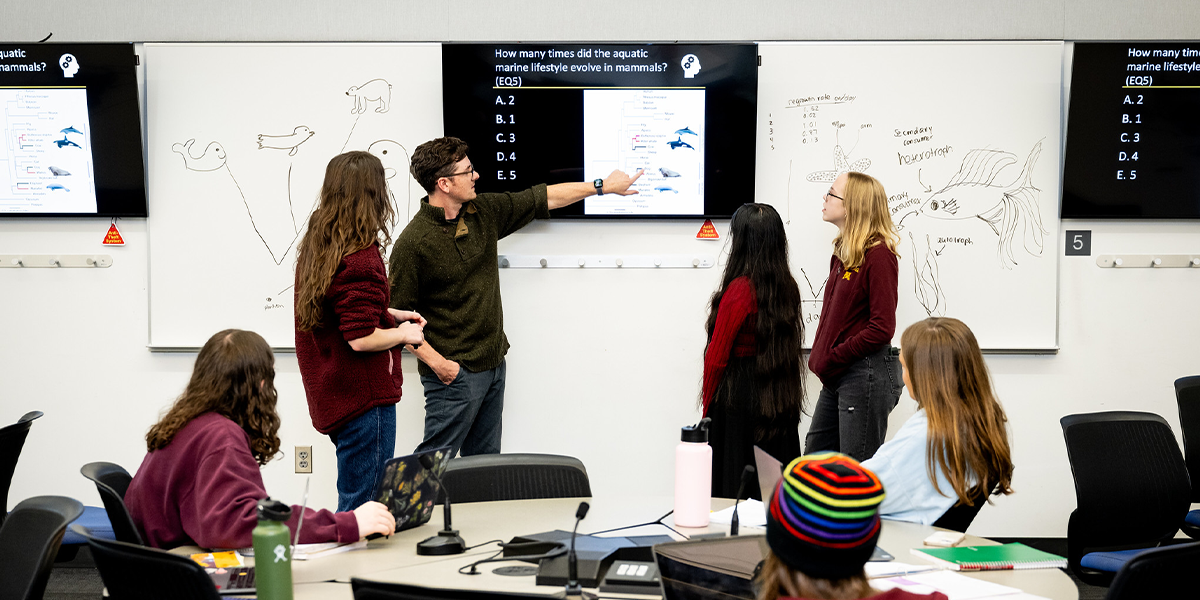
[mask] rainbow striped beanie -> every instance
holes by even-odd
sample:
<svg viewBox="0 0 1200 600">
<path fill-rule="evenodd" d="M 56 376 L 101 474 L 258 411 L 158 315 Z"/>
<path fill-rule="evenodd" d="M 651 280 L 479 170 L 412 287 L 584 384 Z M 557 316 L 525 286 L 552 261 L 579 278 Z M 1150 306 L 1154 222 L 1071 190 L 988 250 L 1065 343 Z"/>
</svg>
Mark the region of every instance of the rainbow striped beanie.
<svg viewBox="0 0 1200 600">
<path fill-rule="evenodd" d="M 767 540 L 771 549 L 785 564 L 812 577 L 838 579 L 861 573 L 875 546 L 881 529 L 878 509 L 886 494 L 878 477 L 849 456 L 833 452 L 802 456 L 789 463 L 771 500 L 767 520 Z"/>
</svg>

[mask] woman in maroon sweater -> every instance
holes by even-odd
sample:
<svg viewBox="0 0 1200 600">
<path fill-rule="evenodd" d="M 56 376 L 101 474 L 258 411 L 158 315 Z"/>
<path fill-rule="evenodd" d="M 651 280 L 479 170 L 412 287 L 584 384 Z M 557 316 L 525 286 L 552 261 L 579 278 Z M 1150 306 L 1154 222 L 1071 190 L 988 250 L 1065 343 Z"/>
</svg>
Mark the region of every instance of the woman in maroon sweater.
<svg viewBox="0 0 1200 600">
<path fill-rule="evenodd" d="M 786 236 L 781 218 L 772 206 L 761 204 L 745 204 L 737 210 L 730 221 L 730 253 L 720 288 L 712 295 L 706 328 L 709 339 L 705 353 L 701 402 L 705 416 L 710 418 L 710 444 L 713 449 L 712 494 L 718 497 L 736 496 L 744 467 L 754 463 L 753 446 L 757 445 L 785 464 L 800 454 L 798 427 L 804 396 L 804 368 L 801 353 L 803 337 L 799 288 L 790 271 Z M 758 486 L 750 486 L 750 497 L 759 498 Z"/>
<path fill-rule="evenodd" d="M 808 363 L 823 385 L 813 412 L 804 452 L 838 451 L 861 461 L 870 458 L 884 441 L 889 414 L 898 401 L 902 386 L 898 355 L 889 344 L 895 332 L 898 285 L 898 238 L 891 220 L 885 189 L 876 179 L 862 173 L 848 172 L 838 177 L 824 196 L 823 220 L 838 227 L 820 318 Z"/>
<path fill-rule="evenodd" d="M 264 339 L 254 332 L 228 329 L 210 337 L 200 352 L 186 390 L 146 435 L 148 453 L 130 484 L 123 500 L 147 543 L 160 549 L 192 544 L 207 548 L 237 548 L 250 546 L 258 501 L 268 496 L 258 469 L 279 452 L 277 394 L 274 384 L 274 356 Z M 379 502 L 368 502 L 352 512 L 305 509 L 300 543 L 353 542 L 372 533 L 390 534 L 396 525 L 390 512 Z M 294 530 L 301 514 L 301 507 L 293 505 L 288 527 Z"/>
<path fill-rule="evenodd" d="M 403 344 L 422 344 L 424 319 L 414 312 L 389 309 L 390 289 L 381 250 L 391 241 L 388 229 L 395 219 L 382 161 L 368 152 L 354 151 L 335 156 L 328 165 L 319 200 L 297 251 L 295 297 L 297 358 L 314 428 L 330 437 L 337 450 L 339 511 L 346 511 L 373 498 L 380 484 L 384 462 L 394 456 L 396 429 L 396 404 L 400 400 L 402 379 L 400 361 Z"/>
</svg>

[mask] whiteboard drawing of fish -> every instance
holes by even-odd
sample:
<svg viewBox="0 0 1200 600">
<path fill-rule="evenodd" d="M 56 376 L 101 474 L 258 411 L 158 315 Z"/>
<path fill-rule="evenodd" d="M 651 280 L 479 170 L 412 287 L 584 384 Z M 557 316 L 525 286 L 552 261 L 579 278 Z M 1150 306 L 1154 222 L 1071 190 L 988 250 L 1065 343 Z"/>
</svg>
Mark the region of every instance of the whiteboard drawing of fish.
<svg viewBox="0 0 1200 600">
<path fill-rule="evenodd" d="M 852 163 L 849 162 L 840 144 L 834 146 L 834 169 L 828 170 L 816 171 L 808 174 L 805 179 L 809 182 L 815 182 L 832 183 L 842 174 L 850 171 L 863 172 L 870 168 L 871 163 L 870 159 L 865 158 L 857 160 Z"/>
<path fill-rule="evenodd" d="M 1031 183 L 1032 172 L 1043 148 L 1040 140 L 1032 149 L 1019 176 L 1010 183 L 1005 184 L 996 182 L 1007 167 L 1017 162 L 1016 156 L 1009 152 L 985 149 L 973 149 L 964 158 L 959 170 L 942 189 L 932 194 L 922 205 L 919 211 L 922 216 L 945 220 L 981 219 L 998 235 L 998 255 L 1003 267 L 1010 268 L 1016 264 L 1012 249 L 1014 239 L 1021 231 L 1025 250 L 1032 256 L 1041 256 L 1043 249 L 1043 239 L 1049 233 L 1043 228 L 1038 202 L 1040 190 Z"/>
</svg>

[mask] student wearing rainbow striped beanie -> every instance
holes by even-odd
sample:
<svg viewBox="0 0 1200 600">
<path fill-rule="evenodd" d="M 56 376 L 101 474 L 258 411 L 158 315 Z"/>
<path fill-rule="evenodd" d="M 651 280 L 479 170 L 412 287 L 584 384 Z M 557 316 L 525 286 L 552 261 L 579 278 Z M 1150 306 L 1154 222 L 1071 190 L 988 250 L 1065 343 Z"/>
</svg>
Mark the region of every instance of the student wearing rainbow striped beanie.
<svg viewBox="0 0 1200 600">
<path fill-rule="evenodd" d="M 833 452 L 802 456 L 789 464 L 771 499 L 767 519 L 767 539 L 770 549 L 760 572 L 758 600 L 774 600 L 782 596 L 818 600 L 876 598 L 880 600 L 901 600 L 905 599 L 946 600 L 943 594 L 917 595 L 896 588 L 882 593 L 870 587 L 863 568 L 876 545 L 881 529 L 879 506 L 886 494 L 878 477 L 849 456 Z"/>
</svg>

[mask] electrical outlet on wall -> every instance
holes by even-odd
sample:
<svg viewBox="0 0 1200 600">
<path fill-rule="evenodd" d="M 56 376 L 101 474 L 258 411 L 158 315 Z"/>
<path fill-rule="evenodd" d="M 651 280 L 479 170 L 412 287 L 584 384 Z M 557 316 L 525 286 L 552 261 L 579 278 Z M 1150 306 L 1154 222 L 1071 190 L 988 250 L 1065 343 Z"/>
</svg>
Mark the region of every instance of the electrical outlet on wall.
<svg viewBox="0 0 1200 600">
<path fill-rule="evenodd" d="M 295 473 L 312 473 L 312 446 L 295 446 Z"/>
</svg>

